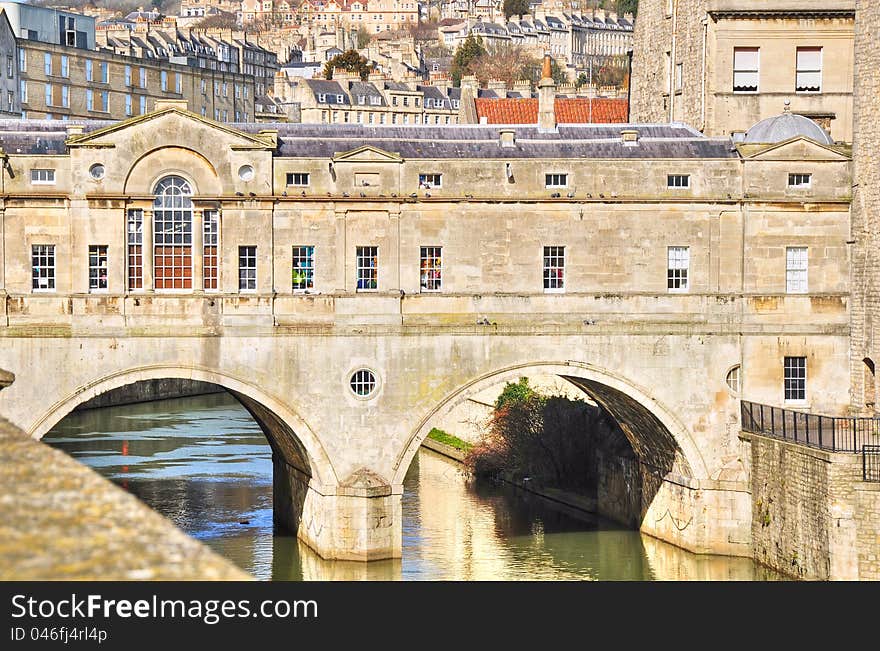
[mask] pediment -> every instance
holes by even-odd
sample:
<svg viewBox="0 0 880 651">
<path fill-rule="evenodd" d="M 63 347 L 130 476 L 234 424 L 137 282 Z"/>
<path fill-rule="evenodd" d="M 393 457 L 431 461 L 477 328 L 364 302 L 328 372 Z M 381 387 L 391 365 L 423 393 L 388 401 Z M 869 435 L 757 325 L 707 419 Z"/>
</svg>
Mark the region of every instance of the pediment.
<svg viewBox="0 0 880 651">
<path fill-rule="evenodd" d="M 333 163 L 351 162 L 354 163 L 402 163 L 403 159 L 399 154 L 386 151 L 371 145 L 364 145 L 355 149 L 345 152 L 338 152 L 333 155 Z"/>
<path fill-rule="evenodd" d="M 831 146 L 818 143 L 808 138 L 800 136 L 782 142 L 767 145 L 750 143 L 737 145 L 742 157 L 749 160 L 786 161 L 847 161 L 852 159 L 847 149 L 841 146 Z"/>
<path fill-rule="evenodd" d="M 180 144 L 180 134 L 186 134 L 186 140 L 197 142 L 225 142 L 230 148 L 240 150 L 270 150 L 275 148 L 275 139 L 269 134 L 249 134 L 211 120 L 174 105 L 116 123 L 89 133 L 69 136 L 66 144 L 70 148 L 98 148 L 115 147 L 133 140 L 145 139 L 157 144 Z"/>
</svg>

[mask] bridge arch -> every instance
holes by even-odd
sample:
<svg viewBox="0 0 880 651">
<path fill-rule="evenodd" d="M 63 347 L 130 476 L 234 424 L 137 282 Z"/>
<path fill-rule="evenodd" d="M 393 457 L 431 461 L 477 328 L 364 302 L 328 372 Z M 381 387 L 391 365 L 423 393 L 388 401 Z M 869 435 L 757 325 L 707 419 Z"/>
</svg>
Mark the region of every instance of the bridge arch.
<svg viewBox="0 0 880 651">
<path fill-rule="evenodd" d="M 59 422 L 77 407 L 98 395 L 140 381 L 168 379 L 185 379 L 211 383 L 222 387 L 232 394 L 252 416 L 264 432 L 274 453 L 280 455 L 288 465 L 310 477 L 309 485 L 320 491 L 338 483 L 335 471 L 328 455 L 315 432 L 290 406 L 246 380 L 205 368 L 164 365 L 156 365 L 124 370 L 98 379 L 85 385 L 54 403 L 36 422 L 28 433 L 32 438 L 41 439 Z"/>
<path fill-rule="evenodd" d="M 402 484 L 405 475 L 420 446 L 437 420 L 444 417 L 468 399 L 495 385 L 516 380 L 523 375 L 535 374 L 558 375 L 581 389 L 615 418 L 638 456 L 643 461 L 657 468 L 663 468 L 690 479 L 709 479 L 707 464 L 689 430 L 672 411 L 650 396 L 646 389 L 611 371 L 585 363 L 573 361 L 540 361 L 504 367 L 472 379 L 450 393 L 424 416 L 409 436 L 408 443 L 396 461 L 393 484 Z"/>
</svg>

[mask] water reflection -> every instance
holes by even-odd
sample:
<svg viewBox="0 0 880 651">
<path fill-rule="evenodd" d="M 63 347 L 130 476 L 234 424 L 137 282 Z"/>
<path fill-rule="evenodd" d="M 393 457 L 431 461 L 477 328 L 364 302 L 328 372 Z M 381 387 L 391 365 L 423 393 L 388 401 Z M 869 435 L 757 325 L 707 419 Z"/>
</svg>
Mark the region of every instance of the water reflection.
<svg viewBox="0 0 880 651">
<path fill-rule="evenodd" d="M 45 439 L 123 486 L 183 529 L 258 578 L 279 580 L 396 579 L 471 580 L 567 579 L 590 580 L 718 579 L 765 580 L 778 577 L 748 560 L 693 555 L 667 544 L 503 487 L 468 482 L 457 464 L 423 449 L 405 477 L 403 500 L 403 559 L 369 563 L 324 561 L 294 537 L 272 531 L 271 452 L 260 429 L 245 410 L 228 394 L 211 395 L 79 412 L 63 420 Z"/>
</svg>

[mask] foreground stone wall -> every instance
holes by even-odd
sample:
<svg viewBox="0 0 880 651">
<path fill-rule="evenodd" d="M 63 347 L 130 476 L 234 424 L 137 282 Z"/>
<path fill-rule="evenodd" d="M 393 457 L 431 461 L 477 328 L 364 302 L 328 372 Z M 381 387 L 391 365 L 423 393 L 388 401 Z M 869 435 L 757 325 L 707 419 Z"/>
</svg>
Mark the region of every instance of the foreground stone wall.
<svg viewBox="0 0 880 651">
<path fill-rule="evenodd" d="M 828 452 L 760 436 L 743 434 L 743 438 L 751 442 L 752 472 L 752 536 L 755 560 L 784 573 L 806 579 L 833 580 L 880 580 L 880 562 L 878 558 L 878 532 L 880 528 L 880 484 L 862 481 L 862 455 Z"/>
<path fill-rule="evenodd" d="M 252 577 L 177 529 L 174 525 L 123 490 L 61 452 L 30 438 L 0 417 L 0 535 L 0 580 L 244 580 Z"/>
</svg>

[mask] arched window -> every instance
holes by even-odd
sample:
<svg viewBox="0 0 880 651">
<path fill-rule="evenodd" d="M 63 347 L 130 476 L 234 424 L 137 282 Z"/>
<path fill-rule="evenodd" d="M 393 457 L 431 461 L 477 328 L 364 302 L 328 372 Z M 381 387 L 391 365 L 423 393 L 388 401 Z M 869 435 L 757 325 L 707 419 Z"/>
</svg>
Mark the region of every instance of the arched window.
<svg viewBox="0 0 880 651">
<path fill-rule="evenodd" d="M 192 289 L 192 229 L 193 225 L 192 190 L 190 184 L 183 178 L 176 176 L 168 176 L 159 181 L 154 190 L 156 196 L 153 204 L 154 236 L 154 275 L 155 289 Z"/>
<path fill-rule="evenodd" d="M 868 358 L 863 358 L 864 368 L 864 395 L 865 405 L 868 407 L 876 407 L 876 386 L 875 365 L 872 359 Z"/>
</svg>

